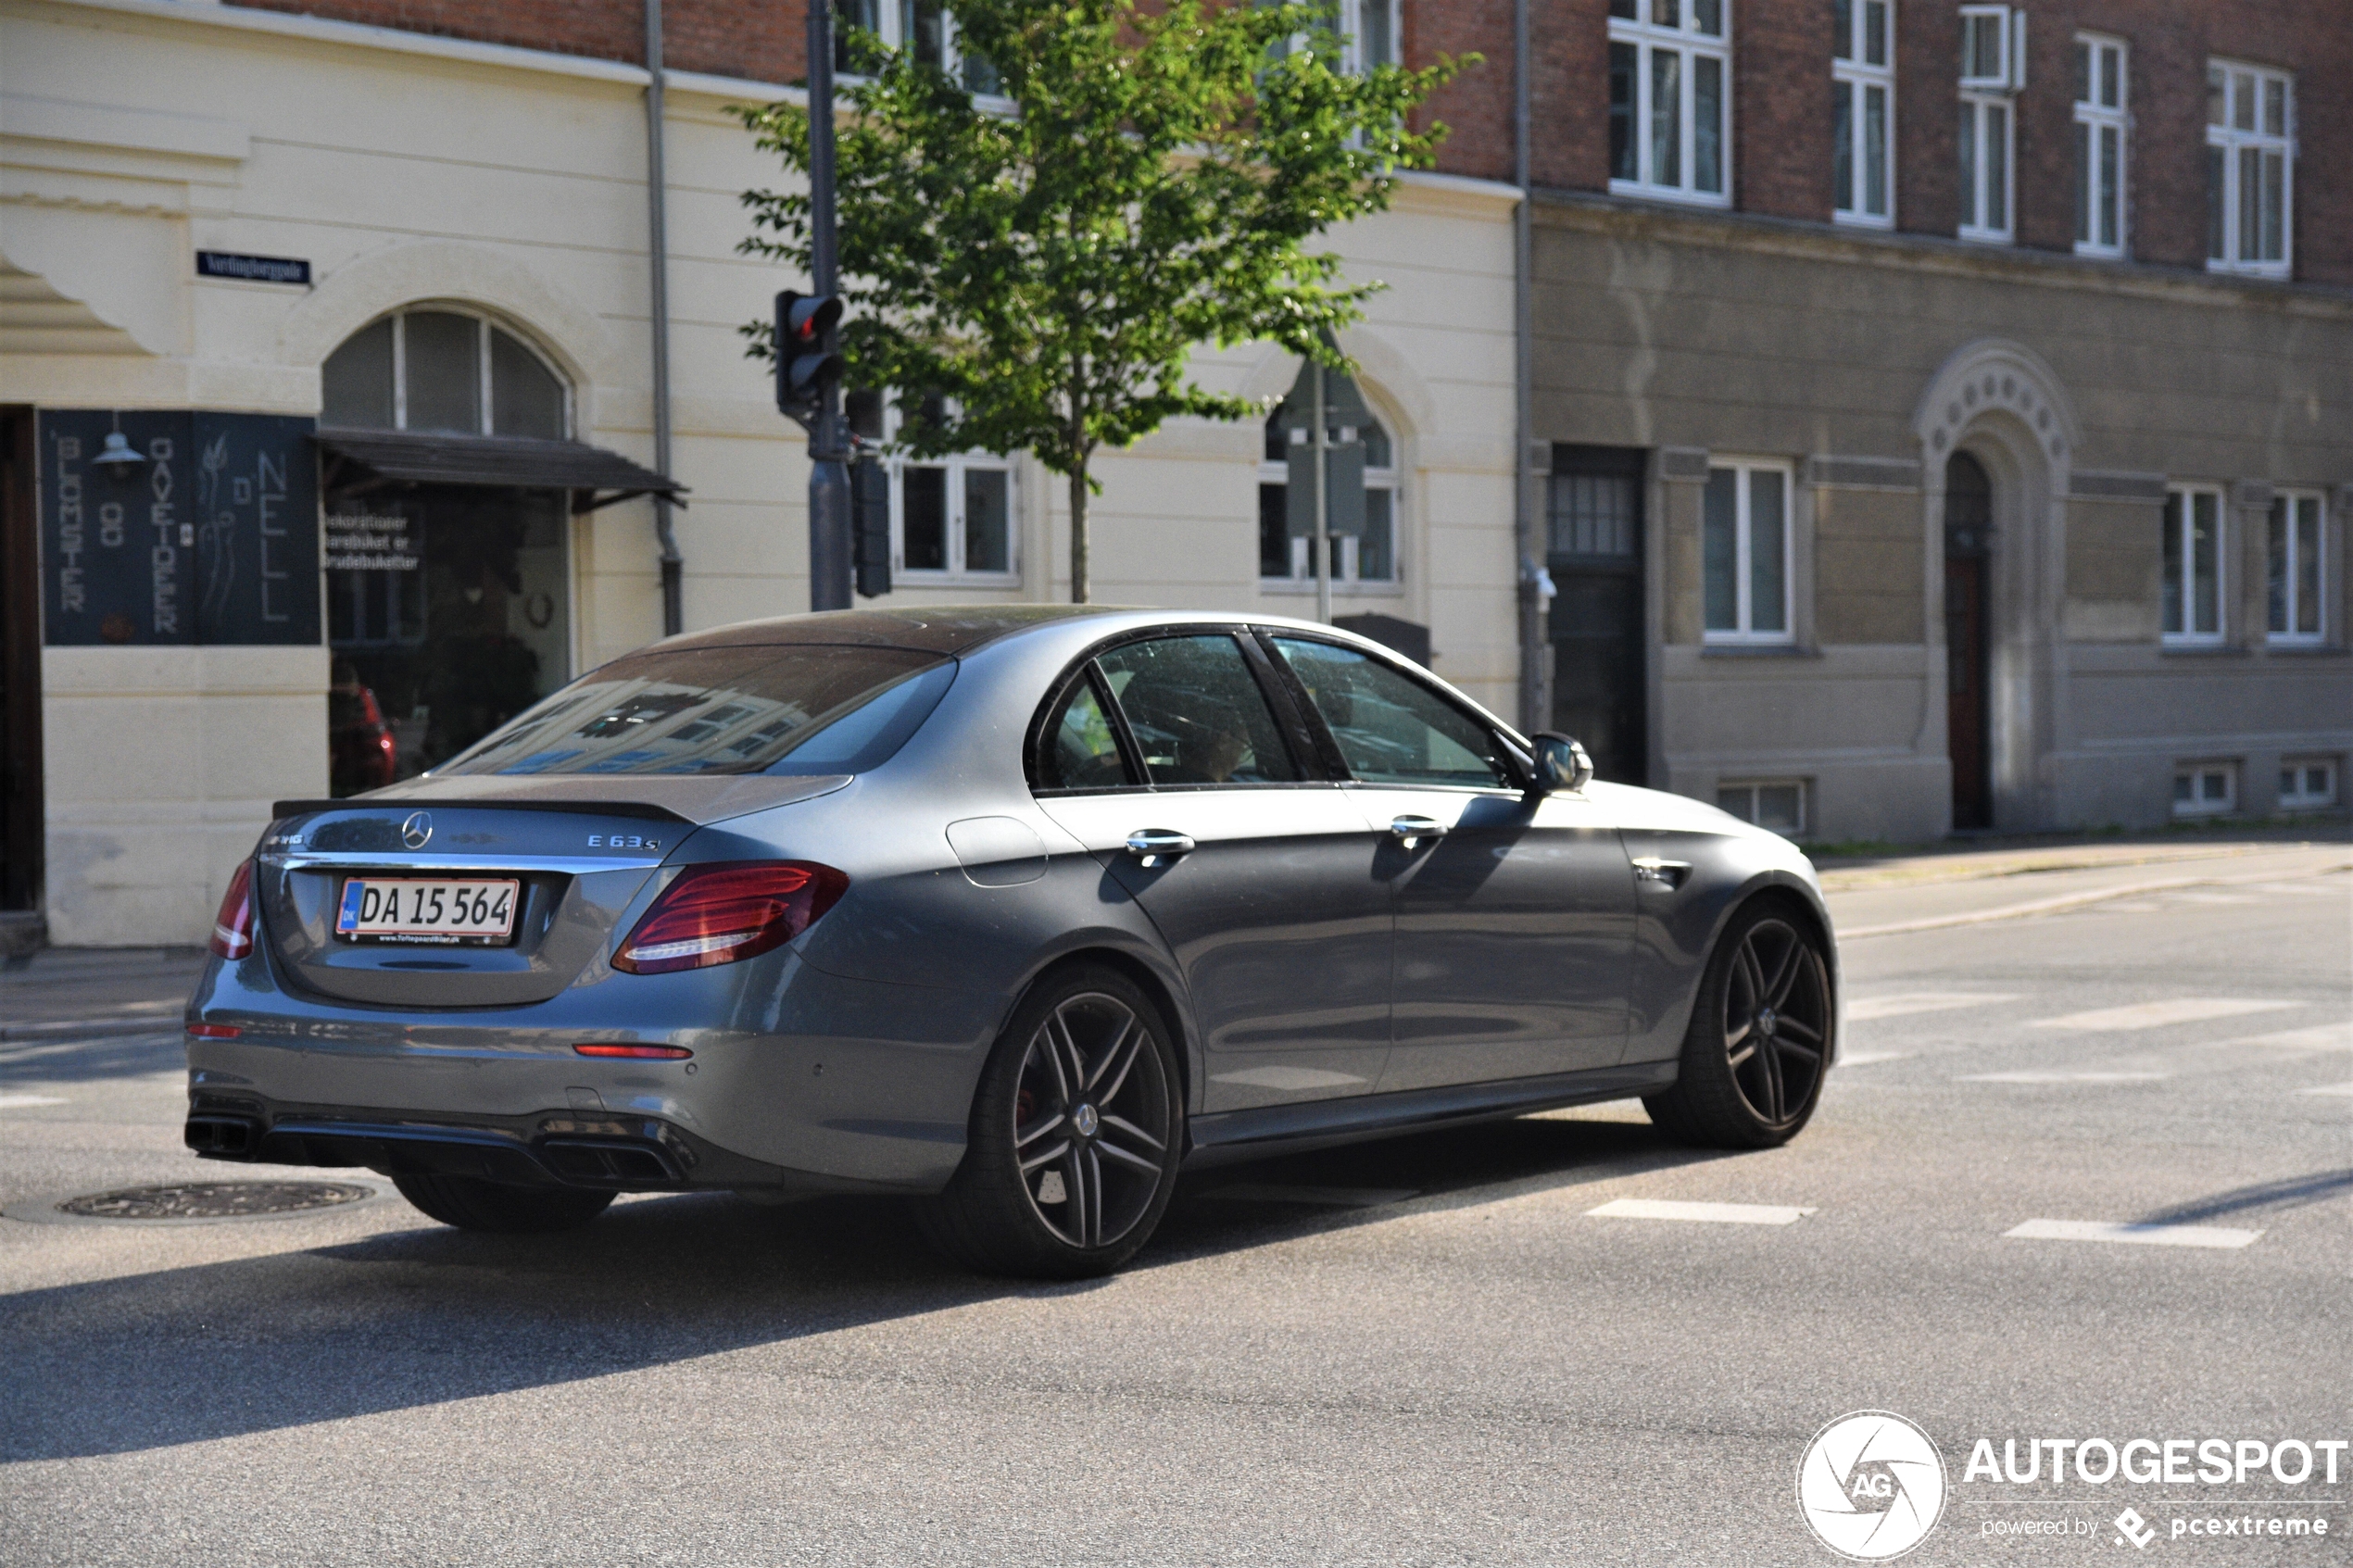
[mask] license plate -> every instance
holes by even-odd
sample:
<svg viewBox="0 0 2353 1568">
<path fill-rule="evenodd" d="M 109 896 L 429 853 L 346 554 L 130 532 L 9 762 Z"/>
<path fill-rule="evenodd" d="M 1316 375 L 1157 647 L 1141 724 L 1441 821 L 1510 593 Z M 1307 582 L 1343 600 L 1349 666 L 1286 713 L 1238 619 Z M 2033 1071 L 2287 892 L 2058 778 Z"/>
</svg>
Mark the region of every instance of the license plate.
<svg viewBox="0 0 2353 1568">
<path fill-rule="evenodd" d="M 436 945 L 484 946 L 504 945 L 511 938 L 520 895 L 519 880 L 478 880 L 353 878 L 345 881 L 335 925 L 336 935 L 351 940 Z"/>
</svg>

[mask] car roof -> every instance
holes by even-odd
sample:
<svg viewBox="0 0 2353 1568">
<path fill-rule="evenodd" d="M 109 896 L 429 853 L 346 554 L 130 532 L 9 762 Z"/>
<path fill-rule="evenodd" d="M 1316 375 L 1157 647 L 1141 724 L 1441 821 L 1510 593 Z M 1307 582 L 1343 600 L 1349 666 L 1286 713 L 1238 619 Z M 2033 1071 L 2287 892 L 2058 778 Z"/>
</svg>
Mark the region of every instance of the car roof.
<svg viewBox="0 0 2353 1568">
<path fill-rule="evenodd" d="M 1105 605 L 944 605 L 821 612 L 743 621 L 665 639 L 651 646 L 667 652 L 734 646 L 892 646 L 953 657 L 1003 637 L 1083 620 L 1097 621 L 1102 633 L 1162 625 L 1253 623 L 1332 633 L 1353 643 L 1364 640 L 1335 628 L 1283 617 L 1221 611 L 1175 610 Z"/>
</svg>

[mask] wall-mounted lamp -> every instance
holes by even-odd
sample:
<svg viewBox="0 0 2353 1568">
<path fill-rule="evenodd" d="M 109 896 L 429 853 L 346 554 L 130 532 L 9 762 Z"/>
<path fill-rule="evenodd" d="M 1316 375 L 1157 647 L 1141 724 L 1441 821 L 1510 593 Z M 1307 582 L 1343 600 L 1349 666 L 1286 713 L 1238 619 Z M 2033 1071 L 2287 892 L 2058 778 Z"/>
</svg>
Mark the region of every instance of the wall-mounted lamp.
<svg viewBox="0 0 2353 1568">
<path fill-rule="evenodd" d="M 118 430 L 107 433 L 104 439 L 101 452 L 91 459 L 91 465 L 119 474 L 127 474 L 132 469 L 146 460 L 145 457 L 132 449 L 123 433 Z"/>
</svg>

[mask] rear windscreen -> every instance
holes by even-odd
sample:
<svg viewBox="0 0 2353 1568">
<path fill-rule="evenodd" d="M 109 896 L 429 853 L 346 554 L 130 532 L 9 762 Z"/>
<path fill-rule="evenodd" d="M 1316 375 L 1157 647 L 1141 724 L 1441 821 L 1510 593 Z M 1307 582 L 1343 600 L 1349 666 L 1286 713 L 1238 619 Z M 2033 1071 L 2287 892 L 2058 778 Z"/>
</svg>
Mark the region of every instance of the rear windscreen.
<svg viewBox="0 0 2353 1568">
<path fill-rule="evenodd" d="M 643 651 L 609 663 L 546 699 L 434 771 L 437 774 L 567 774 L 855 773 L 877 766 L 894 754 L 934 709 L 954 676 L 953 661 L 933 653 L 888 647 L 826 646 L 768 646 Z"/>
</svg>

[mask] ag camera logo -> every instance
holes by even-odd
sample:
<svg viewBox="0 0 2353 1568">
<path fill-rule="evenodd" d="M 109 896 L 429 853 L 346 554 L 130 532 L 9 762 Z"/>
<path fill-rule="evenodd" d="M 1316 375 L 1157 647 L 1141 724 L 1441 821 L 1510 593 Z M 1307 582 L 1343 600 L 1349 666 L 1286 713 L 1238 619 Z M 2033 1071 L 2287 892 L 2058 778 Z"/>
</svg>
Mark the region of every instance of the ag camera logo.
<svg viewBox="0 0 2353 1568">
<path fill-rule="evenodd" d="M 1815 1435 L 1799 1463 L 1797 1498 L 1807 1524 L 1825 1546 L 1847 1558 L 1867 1562 L 1889 1561 L 1906 1554 L 1926 1537 L 1940 1518 L 1946 1498 L 1946 1477 L 1940 1453 L 1922 1429 L 1894 1412 L 1864 1410 L 1833 1419 Z"/>
</svg>

